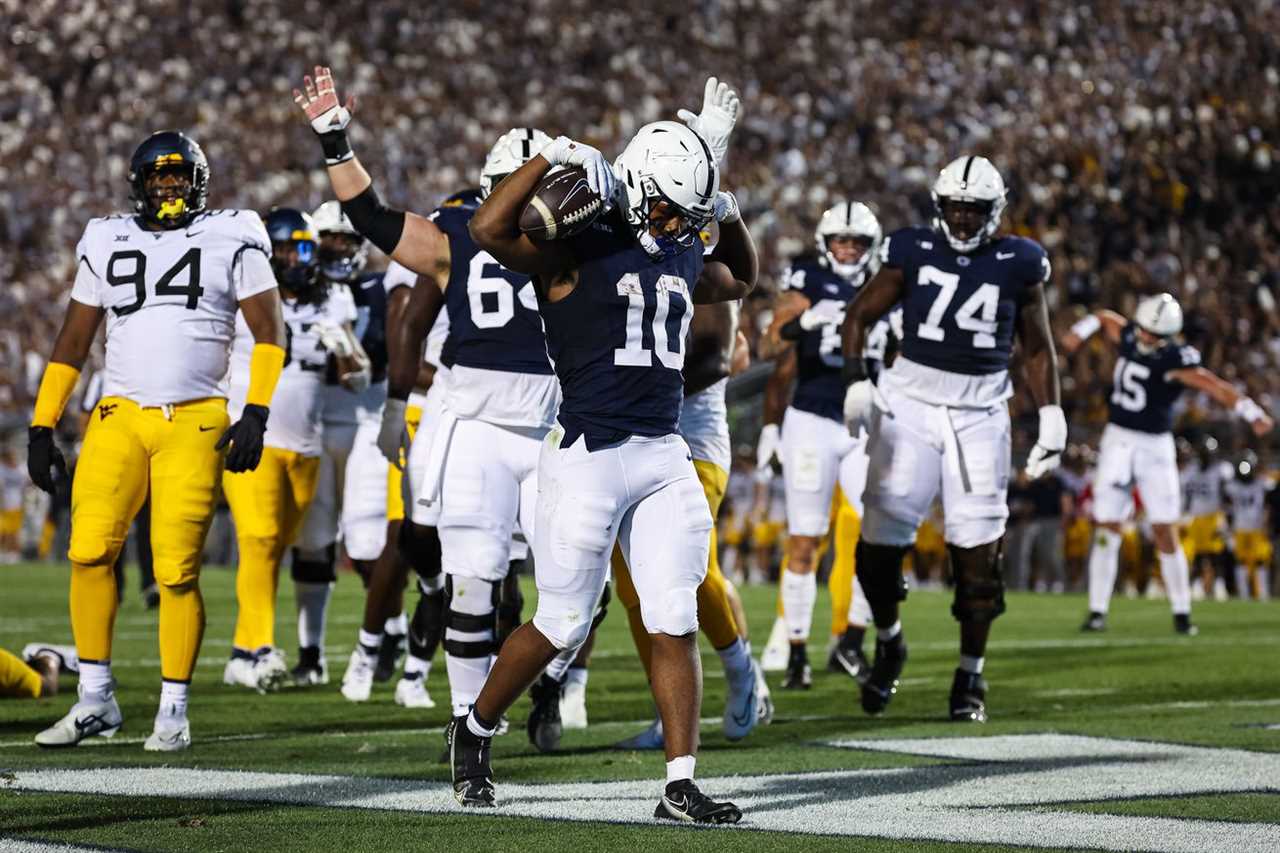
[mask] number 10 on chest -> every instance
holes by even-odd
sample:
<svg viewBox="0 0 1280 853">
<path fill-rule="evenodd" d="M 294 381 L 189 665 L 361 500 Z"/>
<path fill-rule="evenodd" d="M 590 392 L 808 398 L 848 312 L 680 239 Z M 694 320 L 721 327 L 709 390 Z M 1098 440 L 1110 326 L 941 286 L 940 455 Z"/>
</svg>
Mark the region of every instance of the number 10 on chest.
<svg viewBox="0 0 1280 853">
<path fill-rule="evenodd" d="M 638 274 L 630 273 L 621 277 L 616 285 L 618 294 L 627 298 L 625 345 L 614 350 L 614 364 L 618 366 L 653 367 L 652 356 L 656 355 L 661 365 L 667 369 L 682 370 L 685 355 L 684 344 L 693 314 L 688 284 L 683 278 L 669 274 L 659 276 L 648 302 L 654 308 L 651 315 L 650 332 L 653 343 L 652 350 L 644 348 L 644 324 L 646 309 L 646 294 Z"/>
</svg>

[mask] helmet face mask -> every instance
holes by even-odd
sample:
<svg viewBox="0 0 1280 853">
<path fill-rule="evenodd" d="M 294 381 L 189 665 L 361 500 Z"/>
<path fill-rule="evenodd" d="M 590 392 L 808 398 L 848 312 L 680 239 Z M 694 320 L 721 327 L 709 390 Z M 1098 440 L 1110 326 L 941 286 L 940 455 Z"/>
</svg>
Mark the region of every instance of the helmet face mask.
<svg viewBox="0 0 1280 853">
<path fill-rule="evenodd" d="M 204 153 L 196 143 L 184 134 L 174 131 L 163 131 L 151 135 L 138 146 L 131 158 L 128 176 L 130 196 L 135 212 L 146 224 L 165 229 L 183 228 L 206 207 L 209 181 L 209 168 Z"/>
<path fill-rule="evenodd" d="M 552 142 L 547 134 L 537 128 L 517 127 L 510 130 L 499 138 L 489 152 L 479 178 L 481 198 L 486 198 L 500 182 Z"/>
<path fill-rule="evenodd" d="M 956 159 L 943 168 L 934 184 L 931 194 L 935 210 L 934 227 L 942 232 L 953 250 L 964 254 L 976 250 L 996 233 L 1007 202 L 1005 185 L 1000 173 L 986 158 L 968 155 Z"/>
<path fill-rule="evenodd" d="M 301 302 L 318 303 L 324 301 L 325 289 L 321 286 L 318 235 L 311 217 L 301 211 L 290 208 L 276 208 L 268 214 L 265 224 L 272 246 L 271 265 L 279 286 L 289 292 Z"/>
<path fill-rule="evenodd" d="M 614 162 L 614 170 L 619 179 L 618 201 L 622 206 L 623 216 L 646 254 L 655 262 L 679 254 L 699 242 L 698 234 L 714 215 L 714 200 L 719 188 L 719 170 L 706 142 L 683 123 L 660 121 L 642 127 Z"/>
<path fill-rule="evenodd" d="M 363 270 L 367 262 L 368 244 L 364 237 L 356 230 L 342 210 L 339 201 L 329 200 L 317 207 L 310 217 L 319 239 L 319 261 L 321 272 L 329 281 L 344 283 L 354 281 Z"/>
</svg>

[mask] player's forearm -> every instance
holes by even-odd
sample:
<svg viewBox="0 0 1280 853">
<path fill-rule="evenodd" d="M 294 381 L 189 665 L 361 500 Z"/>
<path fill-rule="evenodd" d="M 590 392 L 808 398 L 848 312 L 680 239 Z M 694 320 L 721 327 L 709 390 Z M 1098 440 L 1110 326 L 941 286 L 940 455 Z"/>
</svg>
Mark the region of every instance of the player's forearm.
<svg viewBox="0 0 1280 853">
<path fill-rule="evenodd" d="M 519 217 L 526 201 L 536 188 L 540 180 L 551 168 L 550 162 L 542 154 L 531 158 L 512 173 L 495 188 L 479 207 L 469 224 L 469 230 L 472 237 L 481 248 L 491 253 L 501 263 L 506 265 L 522 235 L 519 226 Z"/>
<path fill-rule="evenodd" d="M 388 338 L 388 395 L 395 399 L 406 399 L 417 383 L 419 376 L 419 366 L 422 362 L 422 349 L 423 343 L 443 304 L 443 295 L 432 278 L 421 275 L 399 322 L 392 326 Z"/>
<path fill-rule="evenodd" d="M 1035 351 L 1028 351 L 1024 363 L 1024 377 L 1030 392 L 1038 408 L 1048 405 L 1061 405 L 1059 376 L 1056 355 L 1051 343 Z"/>
<path fill-rule="evenodd" d="M 729 299 L 742 298 L 749 294 L 756 286 L 759 274 L 759 259 L 754 242 L 742 218 L 732 222 L 722 222 L 719 241 L 710 258 L 726 265 L 738 284 L 738 294 L 725 297 Z"/>
<path fill-rule="evenodd" d="M 357 197 L 372 185 L 372 178 L 354 155 L 352 159 L 333 165 L 327 166 L 327 170 L 335 195 L 340 202 L 346 202 Z"/>
</svg>

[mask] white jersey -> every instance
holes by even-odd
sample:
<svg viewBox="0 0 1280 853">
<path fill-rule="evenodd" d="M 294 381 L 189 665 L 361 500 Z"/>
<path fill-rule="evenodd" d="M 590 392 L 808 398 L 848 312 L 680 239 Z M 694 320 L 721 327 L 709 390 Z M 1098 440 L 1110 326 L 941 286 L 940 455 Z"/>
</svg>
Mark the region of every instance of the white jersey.
<svg viewBox="0 0 1280 853">
<path fill-rule="evenodd" d="M 308 304 L 286 299 L 281 301 L 286 330 L 286 363 L 272 398 L 264 445 L 309 456 L 318 456 L 321 452 L 322 397 L 329 355 L 321 344 L 317 324 L 342 325 L 354 321 L 355 307 L 346 286 L 333 286 L 323 304 Z M 248 391 L 250 363 L 254 340 L 242 314 L 237 314 L 236 334 L 231 357 L 229 413 L 233 421 L 240 417 Z"/>
<path fill-rule="evenodd" d="M 27 478 L 26 471 L 16 465 L 0 464 L 0 510 L 8 512 L 22 509 L 23 503 L 23 493 Z"/>
<path fill-rule="evenodd" d="M 379 421 L 387 395 L 387 384 L 384 378 L 369 385 L 360 392 L 352 391 L 338 383 L 326 384 L 323 390 L 322 419 L 325 424 L 357 424 L 367 421 Z M 336 283 L 331 284 L 331 299 L 340 298 L 350 303 L 356 340 L 361 340 L 369 323 L 370 313 L 367 296 L 364 305 L 357 305 L 352 288 L 367 290 L 384 286 L 382 279 L 376 276 L 369 276 L 352 284 Z"/>
<path fill-rule="evenodd" d="M 1186 502 L 1188 515 L 1196 517 L 1214 514 L 1222 510 L 1222 486 L 1229 470 L 1225 471 L 1222 463 L 1213 463 L 1202 469 L 1197 462 L 1193 462 L 1181 472 L 1181 486 Z"/>
<path fill-rule="evenodd" d="M 711 462 L 727 472 L 731 466 L 732 454 L 727 419 L 727 410 L 725 395 L 728 379 L 723 378 L 704 389 L 684 398 L 678 425 L 678 431 L 690 448 L 693 459 Z"/>
<path fill-rule="evenodd" d="M 1267 501 L 1267 494 L 1273 486 L 1266 478 L 1257 477 L 1247 482 L 1234 478 L 1223 484 L 1223 490 L 1231 505 L 1231 529 L 1236 532 L 1251 531 L 1260 531 L 1265 528 Z"/>
<path fill-rule="evenodd" d="M 71 297 L 81 303 L 107 310 L 104 396 L 120 396 L 144 406 L 158 406 L 197 399 L 227 396 L 228 357 L 239 301 L 277 287 L 270 265 L 271 245 L 259 215 L 249 210 L 216 210 L 198 214 L 185 228 L 147 231 L 136 216 L 118 215 L 90 220 L 77 247 L 78 269 Z"/>
</svg>

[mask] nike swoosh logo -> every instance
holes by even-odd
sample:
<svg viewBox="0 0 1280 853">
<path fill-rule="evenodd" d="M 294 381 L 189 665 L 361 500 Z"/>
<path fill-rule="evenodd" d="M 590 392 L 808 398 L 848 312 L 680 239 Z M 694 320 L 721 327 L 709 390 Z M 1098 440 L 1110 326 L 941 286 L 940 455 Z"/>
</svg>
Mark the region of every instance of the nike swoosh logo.
<svg viewBox="0 0 1280 853">
<path fill-rule="evenodd" d="M 217 428 L 215 426 L 206 426 L 200 425 L 197 429 L 201 432 L 209 431 Z"/>
<path fill-rule="evenodd" d="M 202 230 L 197 232 L 186 232 L 185 235 L 186 237 L 190 238 L 198 235 L 204 233 Z"/>
<path fill-rule="evenodd" d="M 1007 253 L 997 252 L 996 255 L 997 260 L 1006 260 L 1014 257 L 1016 253 Z"/>
</svg>

